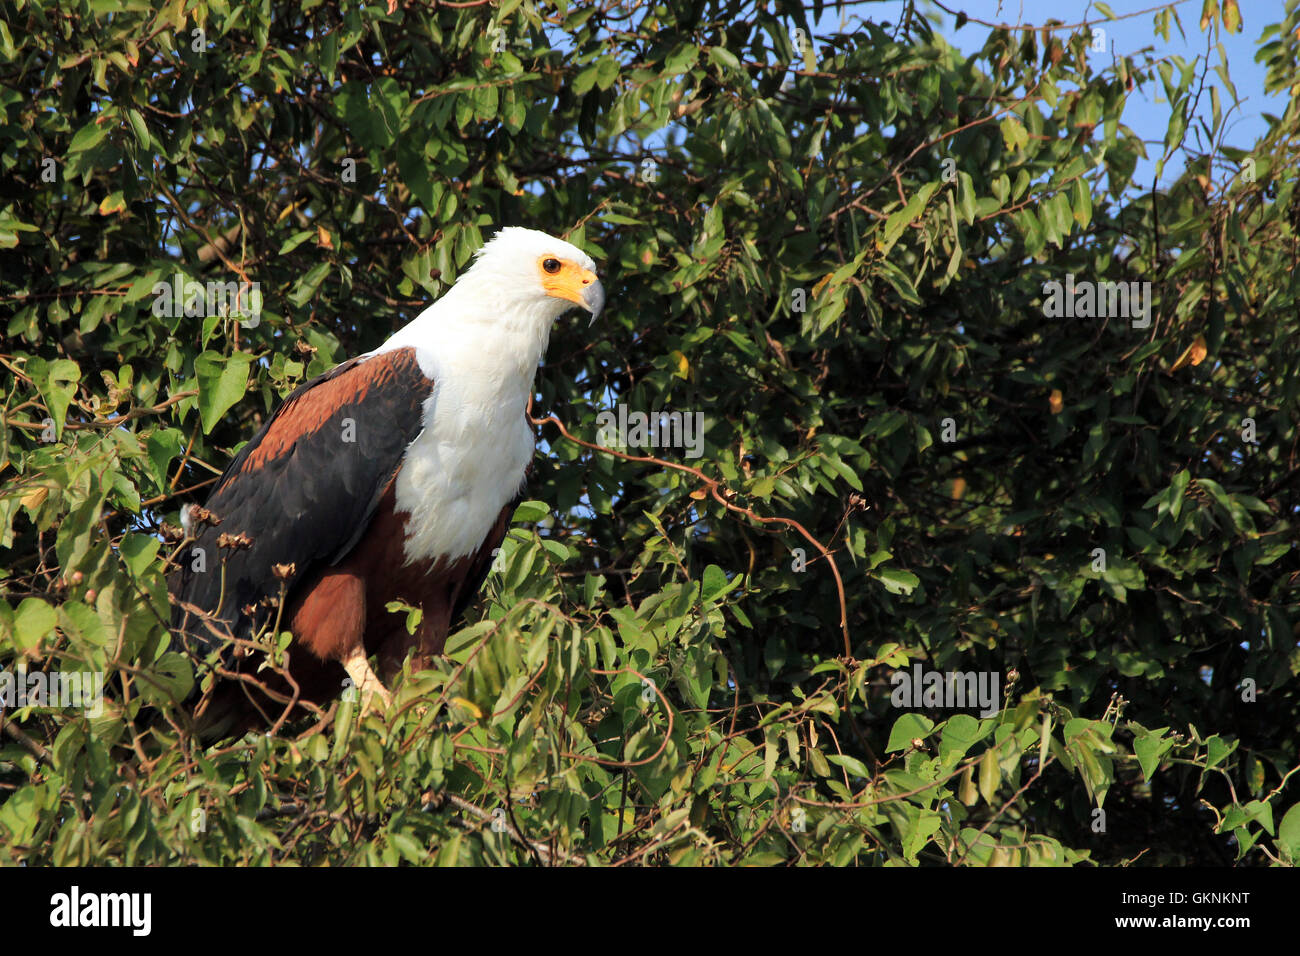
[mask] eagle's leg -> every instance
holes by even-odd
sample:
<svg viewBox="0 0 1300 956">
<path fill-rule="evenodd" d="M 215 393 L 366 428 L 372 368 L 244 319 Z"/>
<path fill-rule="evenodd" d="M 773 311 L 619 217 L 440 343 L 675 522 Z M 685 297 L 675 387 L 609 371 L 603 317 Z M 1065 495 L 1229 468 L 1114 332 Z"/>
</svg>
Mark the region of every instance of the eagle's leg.
<svg viewBox="0 0 1300 956">
<path fill-rule="evenodd" d="M 391 695 L 369 666 L 365 647 L 366 607 L 365 581 L 350 566 L 342 565 L 323 573 L 304 587 L 290 618 L 298 643 L 320 661 L 337 661 L 342 664 L 352 684 L 360 694 L 363 711 L 370 709 L 377 695 L 386 707 L 391 701 Z"/>
<path fill-rule="evenodd" d="M 363 714 L 371 710 L 374 698 L 378 695 L 385 709 L 392 704 L 391 694 L 375 674 L 369 665 L 363 645 L 359 643 L 348 651 L 342 663 L 347 673 L 360 694 Z"/>
<path fill-rule="evenodd" d="M 448 602 L 437 597 L 429 597 L 418 605 L 422 612 L 422 619 L 413 634 L 407 631 L 405 622 L 389 614 L 388 628 L 376 649 L 381 680 L 391 682 L 402 670 L 404 663 L 409 665 L 411 675 L 431 666 L 432 659 L 442 653 L 450 625 L 450 606 Z"/>
</svg>

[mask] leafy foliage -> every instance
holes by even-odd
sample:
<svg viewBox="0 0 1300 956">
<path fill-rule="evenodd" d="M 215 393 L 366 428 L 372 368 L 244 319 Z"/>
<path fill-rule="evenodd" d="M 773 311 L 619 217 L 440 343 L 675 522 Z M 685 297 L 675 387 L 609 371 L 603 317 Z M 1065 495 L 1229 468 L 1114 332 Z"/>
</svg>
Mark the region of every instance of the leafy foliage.
<svg viewBox="0 0 1300 956">
<path fill-rule="evenodd" d="M 1298 437 L 1296 99 L 1250 149 L 1232 147 L 1207 64 L 1149 52 L 1116 58 L 1092 51 L 1088 29 L 989 29 L 980 53 L 964 59 L 912 8 L 900 25 L 862 21 L 853 8 L 731 1 L 653 6 L 424 5 L 30 2 L 1 0 L 0 298 L 5 304 L 0 667 L 107 674 L 103 714 L 26 707 L 6 712 L 0 762 L 0 859 L 35 863 L 821 863 L 858 865 L 1292 862 L 1300 848 L 1296 802 Z M 561 320 L 538 381 L 539 469 L 479 609 L 432 670 L 404 677 L 393 712 L 361 717 L 343 700 L 318 722 L 203 748 L 178 704 L 194 683 L 192 663 L 169 652 L 165 574 L 178 517 L 294 385 L 379 342 L 450 285 L 486 235 L 507 222 L 560 231 L 598 257 L 611 305 L 600 325 Z M 598 416 L 613 407 L 703 413 L 703 457 L 672 448 L 597 450 Z M 996 712 L 894 704 L 895 677 L 916 667 L 996 676 Z M 1127 97 L 1154 88 L 1171 106 L 1161 154 L 1186 170 L 1167 190 L 1132 181 L 1151 134 L 1123 123 Z M 1051 283 L 1149 283 L 1149 315 L 1053 315 Z M 160 307 L 157 284 L 257 282 L 261 314 Z M 1259 47 L 1275 89 L 1295 82 L 1300 20 L 1293 0 Z M 1205 34 L 1240 27 L 1236 3 L 1206 3 Z M 825 12 L 845 15 L 842 31 L 804 42 Z M 1187 27 L 1167 8 L 1153 17 L 1157 37 Z M 1214 96 L 1212 123 L 1194 119 L 1200 96 Z"/>
</svg>

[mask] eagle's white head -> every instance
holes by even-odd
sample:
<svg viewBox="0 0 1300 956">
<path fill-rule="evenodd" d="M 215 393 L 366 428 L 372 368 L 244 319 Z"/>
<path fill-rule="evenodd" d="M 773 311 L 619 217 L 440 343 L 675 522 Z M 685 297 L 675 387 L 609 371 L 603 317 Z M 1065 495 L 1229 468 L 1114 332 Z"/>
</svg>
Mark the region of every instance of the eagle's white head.
<svg viewBox="0 0 1300 956">
<path fill-rule="evenodd" d="M 605 295 L 592 258 L 574 245 L 539 231 L 518 227 L 504 227 L 476 252 L 474 261 L 436 302 L 386 341 L 377 352 L 414 345 L 423 354 L 491 352 L 532 371 L 544 353 L 552 325 L 561 314 L 576 305 L 591 313 L 593 323 L 604 307 Z"/>
<path fill-rule="evenodd" d="M 591 313 L 593 322 L 604 306 L 604 290 L 595 272 L 595 263 L 586 253 L 569 243 L 539 231 L 518 227 L 505 227 L 476 252 L 474 264 L 456 283 L 491 284 L 500 295 L 535 303 L 539 311 L 552 313 L 552 321 L 574 303 Z"/>
</svg>

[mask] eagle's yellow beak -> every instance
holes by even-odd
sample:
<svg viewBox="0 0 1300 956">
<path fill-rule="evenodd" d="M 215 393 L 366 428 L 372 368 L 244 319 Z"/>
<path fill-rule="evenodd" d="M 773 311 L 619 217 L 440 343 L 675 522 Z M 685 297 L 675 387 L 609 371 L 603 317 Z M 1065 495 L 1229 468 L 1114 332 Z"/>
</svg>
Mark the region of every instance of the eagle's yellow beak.
<svg viewBox="0 0 1300 956">
<path fill-rule="evenodd" d="M 543 288 L 548 295 L 564 299 L 582 307 L 592 313 L 592 323 L 603 309 L 605 297 L 602 285 L 595 273 L 567 260 L 559 260 L 553 257 L 544 257 L 539 263 Z"/>
<path fill-rule="evenodd" d="M 591 314 L 589 325 L 593 324 L 603 310 L 605 302 L 605 295 L 602 285 L 598 279 L 585 288 L 582 295 L 583 300 L 582 304 Z"/>
</svg>

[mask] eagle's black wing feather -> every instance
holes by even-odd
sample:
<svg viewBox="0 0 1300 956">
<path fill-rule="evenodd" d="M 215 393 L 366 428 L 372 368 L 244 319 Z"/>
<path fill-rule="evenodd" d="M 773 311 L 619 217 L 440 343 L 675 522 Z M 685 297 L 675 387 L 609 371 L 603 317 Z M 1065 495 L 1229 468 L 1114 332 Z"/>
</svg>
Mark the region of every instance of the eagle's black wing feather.
<svg viewBox="0 0 1300 956">
<path fill-rule="evenodd" d="M 187 613 L 186 604 L 216 616 L 215 630 L 246 638 L 273 619 L 282 581 L 274 573 L 275 565 L 293 565 L 293 572 L 284 580 L 285 594 L 314 569 L 340 560 L 358 543 L 407 449 L 423 428 L 423 405 L 435 384 L 422 373 L 412 349 L 401 349 L 346 362 L 297 389 L 230 463 L 205 506 L 221 523 L 193 528 L 194 540 L 182 555 L 168 585 L 176 601 L 173 623 L 181 648 L 209 650 L 220 640 L 208 626 Z M 243 535 L 252 542 L 248 548 L 218 546 L 223 535 Z"/>
</svg>

